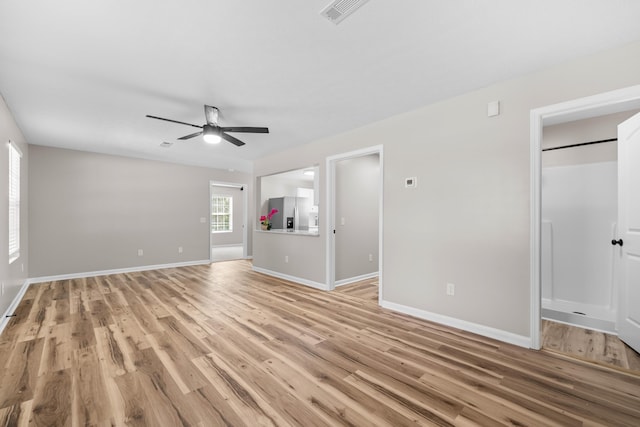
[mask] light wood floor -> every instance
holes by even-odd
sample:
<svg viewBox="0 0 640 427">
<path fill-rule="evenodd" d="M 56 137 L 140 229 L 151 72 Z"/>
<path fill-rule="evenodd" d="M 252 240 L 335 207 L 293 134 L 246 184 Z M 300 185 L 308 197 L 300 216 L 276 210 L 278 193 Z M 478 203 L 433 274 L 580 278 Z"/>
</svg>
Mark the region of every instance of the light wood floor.
<svg viewBox="0 0 640 427">
<path fill-rule="evenodd" d="M 28 425 L 269 426 L 315 426 L 338 425 L 367 426 L 466 425 L 575 426 L 579 425 L 637 426 L 640 419 L 640 377 L 542 352 L 530 351 L 379 308 L 371 286 L 357 284 L 326 293 L 251 272 L 251 262 L 244 260 L 208 265 L 97 277 L 32 285 L 0 339 L 0 425 Z"/>
<path fill-rule="evenodd" d="M 557 352 L 572 357 L 618 369 L 627 370 L 640 376 L 640 355 L 620 340 L 617 336 L 551 321 L 542 320 L 542 345 L 544 350 Z"/>
</svg>

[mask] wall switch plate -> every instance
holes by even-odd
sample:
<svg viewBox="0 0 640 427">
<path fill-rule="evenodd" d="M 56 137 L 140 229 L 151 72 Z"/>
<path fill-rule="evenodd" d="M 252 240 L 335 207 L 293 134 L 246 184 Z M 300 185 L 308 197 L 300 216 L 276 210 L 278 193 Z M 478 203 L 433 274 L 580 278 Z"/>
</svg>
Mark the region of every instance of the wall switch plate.
<svg viewBox="0 0 640 427">
<path fill-rule="evenodd" d="M 369 261 L 372 262 L 373 260 L 373 255 L 371 254 L 369 254 Z"/>
<path fill-rule="evenodd" d="M 180 246 L 178 248 L 178 253 L 181 253 L 179 254 L 183 253 L 183 248 L 184 247 Z"/>
<path fill-rule="evenodd" d="M 450 296 L 454 296 L 455 294 L 455 285 L 451 283 L 447 283 L 446 288 L 446 294 Z"/>
<path fill-rule="evenodd" d="M 143 256 L 143 249 L 138 249 L 138 250 L 137 252 L 138 256 Z"/>
<path fill-rule="evenodd" d="M 289 262 L 289 258 L 288 255 L 285 255 L 285 263 L 288 263 Z"/>
</svg>

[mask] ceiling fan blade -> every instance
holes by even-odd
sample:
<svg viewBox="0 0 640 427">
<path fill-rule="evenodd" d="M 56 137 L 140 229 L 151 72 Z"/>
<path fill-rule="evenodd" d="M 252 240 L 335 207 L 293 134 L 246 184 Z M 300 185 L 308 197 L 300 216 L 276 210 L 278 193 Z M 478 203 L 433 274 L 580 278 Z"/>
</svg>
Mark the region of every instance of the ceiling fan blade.
<svg viewBox="0 0 640 427">
<path fill-rule="evenodd" d="M 202 128 L 202 126 L 200 126 L 188 123 L 170 119 L 168 119 L 156 116 L 148 115 L 146 115 L 146 117 L 160 120 L 186 125 L 198 128 Z"/>
<path fill-rule="evenodd" d="M 204 105 L 204 108 L 206 120 L 207 124 L 214 126 L 217 126 L 218 122 L 219 110 L 215 107 L 213 107 L 208 105 Z"/>
<path fill-rule="evenodd" d="M 265 127 L 220 127 L 221 131 L 226 132 L 236 132 L 257 133 L 269 133 L 269 129 Z"/>
<path fill-rule="evenodd" d="M 222 138 L 231 143 L 237 146 L 241 146 L 245 145 L 245 143 L 234 137 L 223 132 L 221 132 L 220 135 Z"/>
<path fill-rule="evenodd" d="M 178 140 L 186 140 L 200 135 L 203 134 L 203 131 L 199 131 L 201 132 L 198 132 L 188 135 L 178 138 Z"/>
</svg>

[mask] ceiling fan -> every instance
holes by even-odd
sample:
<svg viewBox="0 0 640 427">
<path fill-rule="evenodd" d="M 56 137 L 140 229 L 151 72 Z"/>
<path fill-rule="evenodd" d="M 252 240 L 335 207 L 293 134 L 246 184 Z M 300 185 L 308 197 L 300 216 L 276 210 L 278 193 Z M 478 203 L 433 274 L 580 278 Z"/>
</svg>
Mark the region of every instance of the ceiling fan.
<svg viewBox="0 0 640 427">
<path fill-rule="evenodd" d="M 204 105 L 206 124 L 200 126 L 189 123 L 179 121 L 146 114 L 146 117 L 186 125 L 202 129 L 201 131 L 178 138 L 180 140 L 186 140 L 201 135 L 206 142 L 214 144 L 218 143 L 223 139 L 237 146 L 242 146 L 246 144 L 238 139 L 226 133 L 227 132 L 263 133 L 270 133 L 267 127 L 220 127 L 218 124 L 219 109 L 215 107 Z"/>
</svg>

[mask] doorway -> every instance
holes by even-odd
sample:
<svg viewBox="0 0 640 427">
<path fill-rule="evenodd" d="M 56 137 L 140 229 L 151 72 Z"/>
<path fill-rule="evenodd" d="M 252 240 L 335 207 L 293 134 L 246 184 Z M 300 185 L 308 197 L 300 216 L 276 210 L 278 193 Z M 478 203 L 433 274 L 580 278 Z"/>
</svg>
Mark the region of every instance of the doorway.
<svg viewBox="0 0 640 427">
<path fill-rule="evenodd" d="M 544 126 L 541 159 L 541 258 L 542 318 L 548 320 L 615 334 L 617 310 L 617 295 L 614 275 L 615 249 L 610 243 L 617 235 L 618 201 L 617 126 L 635 113 L 633 111 L 617 113 L 548 126 Z"/>
<path fill-rule="evenodd" d="M 327 280 L 329 289 L 378 276 L 378 302 L 382 297 L 383 284 L 382 275 L 383 256 L 382 252 L 383 208 L 383 156 L 382 145 L 327 158 L 327 187 L 328 191 L 327 206 L 328 231 L 327 236 Z"/>
<path fill-rule="evenodd" d="M 247 209 L 248 193 L 246 184 L 210 181 L 209 199 L 210 215 L 209 222 L 210 262 L 226 261 L 247 258 Z"/>
<path fill-rule="evenodd" d="M 531 167 L 531 238 L 530 282 L 531 298 L 530 322 L 531 328 L 531 349 L 541 349 L 541 323 L 542 269 L 542 217 L 541 213 L 542 191 L 542 159 L 541 152 L 544 127 L 584 119 L 602 116 L 636 109 L 640 108 L 640 85 L 536 109 L 531 111 L 531 140 L 530 145 Z"/>
</svg>

